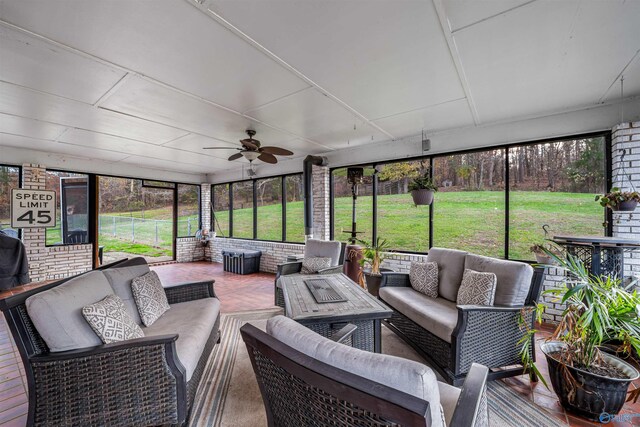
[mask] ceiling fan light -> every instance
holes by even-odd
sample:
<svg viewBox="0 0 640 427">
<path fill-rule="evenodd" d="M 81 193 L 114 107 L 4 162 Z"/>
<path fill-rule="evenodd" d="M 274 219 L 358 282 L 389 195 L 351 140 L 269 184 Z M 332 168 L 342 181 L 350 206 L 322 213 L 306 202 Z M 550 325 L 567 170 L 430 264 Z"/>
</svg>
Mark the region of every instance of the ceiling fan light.
<svg viewBox="0 0 640 427">
<path fill-rule="evenodd" d="M 246 151 L 242 153 L 246 159 L 250 160 L 248 161 L 253 161 L 257 159 L 260 155 L 260 153 L 259 152 L 251 151 Z"/>
</svg>

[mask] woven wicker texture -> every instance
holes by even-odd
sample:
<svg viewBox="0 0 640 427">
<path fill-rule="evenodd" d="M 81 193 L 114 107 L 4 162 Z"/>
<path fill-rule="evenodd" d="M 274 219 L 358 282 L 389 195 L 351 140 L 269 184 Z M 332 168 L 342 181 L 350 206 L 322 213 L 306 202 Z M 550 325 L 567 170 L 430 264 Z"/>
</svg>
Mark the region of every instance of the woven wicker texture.
<svg viewBox="0 0 640 427">
<path fill-rule="evenodd" d="M 164 345 L 150 345 L 67 360 L 32 364 L 35 383 L 34 391 L 36 395 L 35 425 L 58 426 L 103 425 L 157 425 L 177 422 L 176 381 L 165 358 Z"/>
<path fill-rule="evenodd" d="M 280 288 L 276 286 L 275 289 L 275 305 L 284 309 L 285 307 L 284 294 L 281 288 Z"/>
<path fill-rule="evenodd" d="M 21 321 L 28 336 L 29 340 L 29 344 L 31 345 L 33 353 L 30 356 L 46 354 L 49 350 L 48 347 L 40 335 L 37 331 L 30 318 L 26 310 L 26 306 L 23 304 L 16 307 L 15 311 L 16 310 L 19 315 Z"/>
<path fill-rule="evenodd" d="M 274 417 L 274 424 L 281 427 L 324 426 L 348 427 L 353 426 L 400 426 L 398 424 L 385 420 L 377 415 L 361 409 L 348 402 L 326 393 L 322 390 L 311 386 L 277 366 L 256 350 L 253 351 L 259 376 L 266 393 L 269 406 Z"/>
<path fill-rule="evenodd" d="M 478 410 L 478 415 L 475 422 L 474 427 L 489 427 L 488 403 L 486 385 L 482 393 L 482 394 Z"/>
<path fill-rule="evenodd" d="M 200 282 L 196 283 L 165 288 L 165 291 L 169 304 L 173 304 L 210 297 L 209 286 L 211 282 Z"/>
</svg>

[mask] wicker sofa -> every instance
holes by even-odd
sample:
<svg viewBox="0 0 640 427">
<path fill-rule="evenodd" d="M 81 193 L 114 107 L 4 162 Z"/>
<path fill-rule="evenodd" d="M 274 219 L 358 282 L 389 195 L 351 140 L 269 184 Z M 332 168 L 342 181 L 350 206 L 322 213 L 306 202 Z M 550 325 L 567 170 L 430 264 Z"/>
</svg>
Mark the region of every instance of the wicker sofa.
<svg viewBox="0 0 640 427">
<path fill-rule="evenodd" d="M 219 339 L 219 302 L 215 295 L 212 281 L 182 284 L 164 288 L 171 308 L 149 327 L 142 327 L 146 337 L 104 345 L 82 318 L 81 307 L 102 298 L 104 293 L 114 293 L 121 297 L 129 314 L 138 319 L 130 288 L 131 279 L 150 271 L 143 258 L 133 258 L 47 285 L 0 301 L 0 307 L 4 313 L 23 361 L 28 382 L 29 409 L 27 425 L 108 425 L 113 426 L 136 425 L 182 425 L 187 421 L 196 390 L 210 353 Z"/>
<path fill-rule="evenodd" d="M 525 263 L 495 259 L 450 249 L 431 248 L 426 260 L 438 263 L 438 298 L 431 298 L 413 289 L 410 284 L 409 273 L 383 273 L 379 298 L 393 309 L 393 316 L 385 322 L 394 332 L 410 344 L 452 385 L 461 385 L 474 362 L 490 367 L 489 380 L 523 374 L 523 369 L 520 361 L 518 341 L 524 336 L 518 325 L 517 319 L 523 307 L 533 307 L 539 295 L 545 269 L 534 268 Z M 456 298 L 465 268 L 477 271 L 492 272 L 498 276 L 494 306 L 456 305 Z M 525 320 L 533 326 L 534 314 L 531 310 Z"/>
</svg>

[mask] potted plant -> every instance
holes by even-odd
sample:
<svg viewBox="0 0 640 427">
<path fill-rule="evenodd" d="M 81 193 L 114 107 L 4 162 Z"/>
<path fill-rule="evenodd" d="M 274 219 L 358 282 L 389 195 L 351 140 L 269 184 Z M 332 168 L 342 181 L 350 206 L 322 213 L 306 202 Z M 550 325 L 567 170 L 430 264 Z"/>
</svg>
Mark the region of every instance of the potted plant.
<svg viewBox="0 0 640 427">
<path fill-rule="evenodd" d="M 408 188 L 411 193 L 415 205 L 429 205 L 432 203 L 434 194 L 437 190 L 437 187 L 429 176 L 428 170 L 421 175 L 413 179 Z"/>
<path fill-rule="evenodd" d="M 596 195 L 595 200 L 599 202 L 601 206 L 609 208 L 615 211 L 623 211 L 627 212 L 634 211 L 640 201 L 640 194 L 635 191 L 626 192 L 617 187 L 613 187 L 610 192 L 603 195 Z"/>
<path fill-rule="evenodd" d="M 579 259 L 569 254 L 562 257 L 545 248 L 545 253 L 569 274 L 563 288 L 548 290 L 544 293 L 553 295 L 566 307 L 562 313 L 560 322 L 551 336 L 540 346 L 547 360 L 551 382 L 562 406 L 569 411 L 597 421 L 602 413 L 616 415 L 624 404 L 630 383 L 639 377 L 637 369 L 623 360 L 601 350 L 602 342 L 616 340 L 620 343 L 620 351 L 640 350 L 640 295 L 636 292 L 627 292 L 616 278 L 592 276 Z M 520 324 L 527 332 L 520 342 L 523 365 L 535 376 L 540 377 L 546 386 L 546 381 L 541 376 L 531 357 L 531 338 L 534 331 L 525 324 L 524 317 L 520 316 Z M 628 400 L 637 401 L 640 389 L 631 392 Z M 537 317 L 539 322 L 545 306 L 539 303 L 537 310 Z"/>
<path fill-rule="evenodd" d="M 363 245 L 362 253 L 362 257 L 359 261 L 361 268 L 359 278 L 360 285 L 364 287 L 373 295 L 377 297 L 382 277 L 382 272 L 394 270 L 381 267 L 381 264 L 384 259 L 384 252 L 388 252 L 388 244 L 386 240 L 378 237 L 375 242 L 370 242 L 359 240 L 357 241 Z"/>
<path fill-rule="evenodd" d="M 548 244 L 535 244 L 530 247 L 530 251 L 534 254 L 537 263 L 542 264 L 549 265 L 553 265 L 554 261 L 552 257 L 548 256 L 544 250 L 548 250 L 554 253 L 555 255 L 560 256 L 560 253 L 553 248 Z"/>
</svg>

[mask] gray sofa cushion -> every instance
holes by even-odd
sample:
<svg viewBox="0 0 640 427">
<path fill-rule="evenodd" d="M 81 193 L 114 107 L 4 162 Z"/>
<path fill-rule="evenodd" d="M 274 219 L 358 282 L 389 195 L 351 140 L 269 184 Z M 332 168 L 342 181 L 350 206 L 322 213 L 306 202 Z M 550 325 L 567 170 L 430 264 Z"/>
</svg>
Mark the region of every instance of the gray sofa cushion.
<svg viewBox="0 0 640 427">
<path fill-rule="evenodd" d="M 465 269 L 462 282 L 458 294 L 457 305 L 475 305 L 492 306 L 494 302 L 497 278 L 495 274 L 490 272 L 479 272 L 469 269 Z"/>
<path fill-rule="evenodd" d="M 30 297 L 26 300 L 26 308 L 29 315 L 36 328 L 51 351 L 56 352 L 102 345 L 102 341 L 96 334 L 82 315 L 82 307 L 99 301 L 113 293 L 113 289 L 104 274 L 100 271 L 92 271 L 53 288 L 39 293 Z"/>
<path fill-rule="evenodd" d="M 451 344 L 451 335 L 457 324 L 458 314 L 456 304 L 442 298 L 431 298 L 409 287 L 384 287 L 379 290 L 379 295 L 382 300 L 420 326 L 445 341 Z"/>
<path fill-rule="evenodd" d="M 127 267 L 117 267 L 104 270 L 104 274 L 109 281 L 115 294 L 121 298 L 128 312 L 138 325 L 142 324 L 135 301 L 134 300 L 131 288 L 131 283 L 132 279 L 142 276 L 150 272 L 149 266 L 145 264 L 143 265 L 139 265 Z"/>
<path fill-rule="evenodd" d="M 427 262 L 437 262 L 439 269 L 439 296 L 453 302 L 457 301 L 457 295 L 462 279 L 465 266 L 465 257 L 467 252 L 457 250 L 440 248 L 433 247 L 429 251 L 427 257 Z"/>
<path fill-rule="evenodd" d="M 330 257 L 332 261 L 331 266 L 335 266 L 339 265 L 341 249 L 341 243 L 338 241 L 325 241 L 314 239 L 310 239 L 305 242 L 304 258 L 319 257 Z"/>
<path fill-rule="evenodd" d="M 218 298 L 204 298 L 196 300 L 174 304 L 154 323 L 150 327 L 142 328 L 145 336 L 172 335 L 179 334 L 176 344 L 177 357 L 185 368 L 187 382 L 191 378 L 214 326 L 220 310 L 220 304 Z"/>
<path fill-rule="evenodd" d="M 442 413 L 436 376 L 432 370 L 423 364 L 393 356 L 368 352 L 331 341 L 290 319 L 283 316 L 277 316 L 267 321 L 267 333 L 289 346 L 313 358 L 342 370 L 349 372 L 414 396 L 429 402 L 433 426 L 443 426 Z"/>
<path fill-rule="evenodd" d="M 529 291 L 534 270 L 531 266 L 525 263 L 513 261 L 503 260 L 472 254 L 467 254 L 465 262 L 465 268 L 482 272 L 490 272 L 495 274 L 497 278 L 497 283 L 494 301 L 494 306 L 523 306 Z"/>
</svg>

